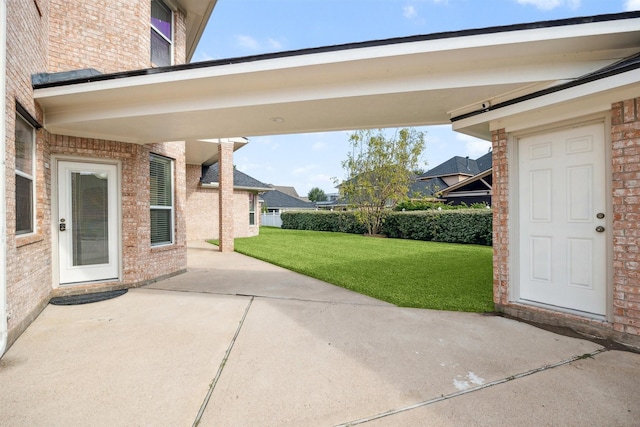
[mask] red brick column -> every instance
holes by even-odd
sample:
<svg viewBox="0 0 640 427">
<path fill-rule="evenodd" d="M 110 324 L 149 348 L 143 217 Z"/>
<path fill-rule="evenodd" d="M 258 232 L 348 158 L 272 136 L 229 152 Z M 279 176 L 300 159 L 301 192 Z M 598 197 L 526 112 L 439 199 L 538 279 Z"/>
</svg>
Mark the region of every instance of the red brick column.
<svg viewBox="0 0 640 427">
<path fill-rule="evenodd" d="M 492 201 L 493 223 L 493 264 L 494 304 L 499 305 L 507 304 L 509 300 L 509 196 L 508 188 L 509 184 L 508 164 L 507 134 L 503 128 L 493 132 L 492 138 L 493 190 Z"/>
<path fill-rule="evenodd" d="M 640 336 L 640 98 L 612 104 L 612 136 L 613 222 L 614 314 L 614 330 Z"/>
<path fill-rule="evenodd" d="M 219 159 L 219 247 L 221 252 L 234 252 L 234 211 L 233 206 L 234 202 L 233 181 L 233 143 L 221 142 L 218 147 Z"/>
</svg>

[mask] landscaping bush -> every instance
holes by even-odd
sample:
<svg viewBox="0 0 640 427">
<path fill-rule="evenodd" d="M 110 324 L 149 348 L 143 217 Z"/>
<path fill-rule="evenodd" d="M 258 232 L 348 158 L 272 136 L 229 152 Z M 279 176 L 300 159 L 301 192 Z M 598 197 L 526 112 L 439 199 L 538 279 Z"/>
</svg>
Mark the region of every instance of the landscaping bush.
<svg viewBox="0 0 640 427">
<path fill-rule="evenodd" d="M 492 211 L 485 209 L 468 209 L 464 210 L 439 210 L 396 212 L 390 212 L 386 215 L 382 230 L 382 234 L 392 238 L 469 244 L 492 245 Z M 357 234 L 362 234 L 366 233 L 365 225 L 359 224 L 353 212 L 307 211 L 290 211 L 281 214 L 283 229 L 339 232 Z"/>
<path fill-rule="evenodd" d="M 347 211 L 289 211 L 281 214 L 282 225 L 281 228 L 285 229 L 338 232 L 357 234 L 362 234 L 366 233 L 366 227 L 358 222 L 353 212 Z"/>
<path fill-rule="evenodd" d="M 413 211 L 436 210 L 449 210 L 472 209 L 487 209 L 487 203 L 475 203 L 468 205 L 463 202 L 457 205 L 452 205 L 454 204 L 427 200 L 407 200 L 397 204 L 394 210 L 397 211 Z"/>
<path fill-rule="evenodd" d="M 383 228 L 383 233 L 389 237 L 397 238 L 456 243 L 464 243 L 486 245 L 492 246 L 492 214 L 491 210 L 468 209 L 466 210 L 447 210 L 439 211 L 435 210 L 408 212 L 393 212 L 387 215 Z"/>
</svg>

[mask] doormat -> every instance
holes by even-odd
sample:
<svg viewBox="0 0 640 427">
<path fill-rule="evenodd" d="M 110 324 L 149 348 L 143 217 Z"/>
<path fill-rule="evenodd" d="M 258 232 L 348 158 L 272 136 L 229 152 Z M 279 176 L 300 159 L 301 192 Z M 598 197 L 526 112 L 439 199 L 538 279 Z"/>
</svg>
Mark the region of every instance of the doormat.
<svg viewBox="0 0 640 427">
<path fill-rule="evenodd" d="M 50 299 L 50 304 L 55 305 L 76 305 L 92 303 L 112 299 L 127 293 L 128 289 L 120 289 L 122 290 L 117 290 L 102 292 L 57 297 Z"/>
</svg>

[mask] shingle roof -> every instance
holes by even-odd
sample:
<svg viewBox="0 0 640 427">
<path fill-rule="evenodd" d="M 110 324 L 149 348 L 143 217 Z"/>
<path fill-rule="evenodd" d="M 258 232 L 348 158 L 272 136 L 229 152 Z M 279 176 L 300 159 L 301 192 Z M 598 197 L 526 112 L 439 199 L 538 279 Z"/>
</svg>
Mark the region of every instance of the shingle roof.
<svg viewBox="0 0 640 427">
<path fill-rule="evenodd" d="M 270 184 L 273 188 L 295 198 L 301 198 L 294 187 L 292 186 L 279 186 L 271 184 Z"/>
<path fill-rule="evenodd" d="M 282 208 L 291 209 L 315 209 L 315 203 L 305 202 L 297 198 L 293 197 L 278 190 L 273 190 L 260 195 L 267 208 L 276 209 Z"/>
<path fill-rule="evenodd" d="M 470 159 L 466 157 L 455 156 L 450 159 L 436 166 L 420 176 L 419 179 L 455 175 L 467 175 L 471 176 L 479 173 L 478 164 L 477 166 L 476 160 Z"/>
<path fill-rule="evenodd" d="M 427 197 L 432 196 L 436 193 L 448 187 L 448 185 L 441 178 L 437 177 L 420 181 L 416 181 L 411 184 L 409 188 L 409 192 L 408 196 L 412 198 L 419 197 Z"/>
<path fill-rule="evenodd" d="M 490 150 L 489 152 L 477 159 L 476 160 L 477 166 L 479 170 L 479 173 L 483 172 L 491 168 L 492 168 L 492 153 Z"/>
<path fill-rule="evenodd" d="M 253 189 L 263 191 L 271 190 L 270 186 L 261 182 L 246 174 L 234 168 L 233 174 L 234 182 L 234 188 L 242 188 Z M 201 182 L 204 184 L 218 183 L 219 169 L 217 163 L 207 167 L 203 165 L 202 170 L 202 175 Z"/>
</svg>

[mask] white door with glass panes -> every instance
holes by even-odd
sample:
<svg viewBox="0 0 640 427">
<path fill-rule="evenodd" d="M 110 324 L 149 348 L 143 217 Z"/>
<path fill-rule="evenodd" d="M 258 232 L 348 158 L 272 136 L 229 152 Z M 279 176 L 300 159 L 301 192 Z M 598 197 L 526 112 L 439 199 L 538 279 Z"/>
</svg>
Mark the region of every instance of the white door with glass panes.
<svg viewBox="0 0 640 427">
<path fill-rule="evenodd" d="M 522 138 L 518 140 L 519 161 L 520 259 L 520 299 L 597 315 L 606 315 L 607 263 L 607 244 L 610 234 L 606 227 L 608 214 L 605 175 L 605 129 L 603 123 L 595 123 Z"/>
<path fill-rule="evenodd" d="M 119 253 L 117 191 L 117 167 L 113 165 L 64 161 L 59 161 L 58 166 L 58 203 L 57 228 L 59 247 L 59 273 L 60 284 L 68 284 L 117 279 L 119 270 Z"/>
</svg>

